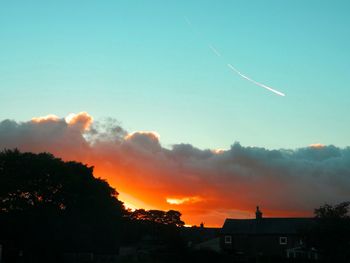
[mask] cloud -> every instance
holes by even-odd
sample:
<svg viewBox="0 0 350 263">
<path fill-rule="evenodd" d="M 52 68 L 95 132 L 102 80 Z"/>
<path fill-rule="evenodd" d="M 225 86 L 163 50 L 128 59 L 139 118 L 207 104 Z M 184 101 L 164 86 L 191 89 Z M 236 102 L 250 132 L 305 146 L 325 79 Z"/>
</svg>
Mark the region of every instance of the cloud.
<svg viewBox="0 0 350 263">
<path fill-rule="evenodd" d="M 167 203 L 171 204 L 172 205 L 180 205 L 186 203 L 193 203 L 200 202 L 202 198 L 195 196 L 192 197 L 186 197 L 176 198 L 170 197 L 166 198 Z"/>
<path fill-rule="evenodd" d="M 310 144 L 309 147 L 314 148 L 321 148 L 325 147 L 325 145 L 320 143 L 316 143 L 314 144 Z"/>
<path fill-rule="evenodd" d="M 9 120 L 0 121 L 0 148 L 18 148 L 24 151 L 50 152 L 66 160 L 74 159 L 95 166 L 95 174 L 108 180 L 125 198 L 132 197 L 134 202 L 140 200 L 149 205 L 161 209 L 177 209 L 183 213 L 187 224 L 198 224 L 203 221 L 208 225 L 220 225 L 226 217 L 248 217 L 253 215 L 254 207 L 259 204 L 266 216 L 303 216 L 312 214 L 313 209 L 327 202 L 334 203 L 350 199 L 350 148 L 339 148 L 331 145 L 313 146 L 292 150 L 288 149 L 271 150 L 257 147 L 245 147 L 236 142 L 228 150 L 199 149 L 190 144 L 176 144 L 170 149 L 162 147 L 158 133 L 144 131 L 128 133 L 113 118 L 94 123 L 91 116 L 84 112 L 65 119 L 53 115 L 34 119 L 27 122 L 17 122 Z"/>
<path fill-rule="evenodd" d="M 84 126 L 83 121 L 73 123 L 67 123 L 65 120 L 54 115 L 48 115 L 46 116 L 33 118 L 31 121 L 18 123 L 11 120 L 5 120 L 0 123 L 0 148 L 12 148 L 16 147 L 24 151 L 44 152 L 51 152 L 57 155 L 62 156 L 67 159 L 77 159 L 82 157 L 82 152 L 90 150 L 89 144 L 82 135 L 82 129 L 79 128 Z M 78 113 L 78 120 L 80 115 Z"/>
<path fill-rule="evenodd" d="M 155 132 L 149 131 L 137 131 L 139 132 L 134 132 L 126 135 L 124 139 L 125 139 L 125 143 L 131 145 L 135 146 L 138 150 L 142 150 L 146 151 L 157 152 L 162 150 L 159 140 L 160 136 Z"/>
<path fill-rule="evenodd" d="M 37 123 L 51 121 L 59 121 L 60 118 L 58 116 L 51 114 L 48 115 L 39 117 L 34 117 L 33 116 L 32 121 Z"/>
<path fill-rule="evenodd" d="M 83 131 L 88 130 L 90 127 L 93 121 L 93 118 L 86 112 L 81 112 L 77 114 L 71 113 L 65 118 L 66 123 L 69 125 L 74 127 L 74 126 Z"/>
</svg>

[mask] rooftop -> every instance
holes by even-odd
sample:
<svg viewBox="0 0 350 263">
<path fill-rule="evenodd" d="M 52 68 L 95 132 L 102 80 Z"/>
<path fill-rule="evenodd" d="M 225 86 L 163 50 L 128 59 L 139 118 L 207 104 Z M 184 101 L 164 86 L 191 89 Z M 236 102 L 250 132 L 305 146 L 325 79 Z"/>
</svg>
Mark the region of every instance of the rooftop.
<svg viewBox="0 0 350 263">
<path fill-rule="evenodd" d="M 223 226 L 222 231 L 223 233 L 240 234 L 248 234 L 252 235 L 261 234 L 297 234 L 301 230 L 307 228 L 315 220 L 312 218 L 260 218 L 256 219 L 226 219 Z"/>
</svg>

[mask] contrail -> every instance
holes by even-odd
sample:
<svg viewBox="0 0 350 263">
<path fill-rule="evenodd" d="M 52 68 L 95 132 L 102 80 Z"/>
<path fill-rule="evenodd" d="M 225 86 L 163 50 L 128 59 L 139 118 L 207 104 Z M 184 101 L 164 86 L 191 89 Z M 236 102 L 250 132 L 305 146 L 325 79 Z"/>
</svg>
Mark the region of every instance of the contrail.
<svg viewBox="0 0 350 263">
<path fill-rule="evenodd" d="M 214 53 L 216 55 L 219 57 L 221 57 L 221 54 L 213 45 L 209 44 L 208 46 Z"/>
<path fill-rule="evenodd" d="M 193 28 L 193 24 L 192 23 L 188 18 L 187 16 L 184 16 L 184 18 L 186 22 L 189 26 Z"/>
<path fill-rule="evenodd" d="M 256 85 L 266 89 L 270 91 L 275 93 L 276 94 L 281 96 L 285 96 L 285 94 L 272 88 L 267 86 L 252 79 L 243 74 L 230 64 L 227 64 L 228 67 L 243 78 L 251 82 Z"/>
<path fill-rule="evenodd" d="M 258 86 L 266 89 L 280 96 L 286 96 L 285 94 L 266 85 L 258 82 L 250 78 L 243 74 L 239 71 L 231 64 L 230 63 L 226 65 L 237 74 L 243 78 Z M 199 32 L 194 26 L 192 22 L 185 16 L 184 18 L 186 22 L 193 31 L 197 36 L 198 37 L 200 37 L 200 33 Z M 212 44 L 208 44 L 208 48 L 218 57 L 222 57 L 221 51 L 220 53 L 217 48 L 215 48 Z"/>
<path fill-rule="evenodd" d="M 184 19 L 193 32 L 196 36 L 196 37 L 200 38 L 200 34 L 198 30 L 196 29 L 188 17 L 184 16 Z"/>
</svg>

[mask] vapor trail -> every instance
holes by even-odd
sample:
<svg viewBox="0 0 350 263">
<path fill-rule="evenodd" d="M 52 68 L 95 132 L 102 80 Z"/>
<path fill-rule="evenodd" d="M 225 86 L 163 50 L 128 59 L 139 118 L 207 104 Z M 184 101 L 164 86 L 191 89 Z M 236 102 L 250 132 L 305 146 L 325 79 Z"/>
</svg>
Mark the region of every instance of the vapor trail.
<svg viewBox="0 0 350 263">
<path fill-rule="evenodd" d="M 221 57 L 221 54 L 213 45 L 209 44 L 208 46 L 214 53 L 216 55 L 219 57 Z"/>
<path fill-rule="evenodd" d="M 280 96 L 286 96 L 285 94 L 270 87 L 264 84 L 258 82 L 250 78 L 243 74 L 234 67 L 230 63 L 226 65 L 237 74 L 243 78 L 258 86 L 266 89 Z M 197 36 L 198 37 L 200 37 L 200 33 L 199 32 L 194 26 L 192 22 L 185 16 L 184 18 L 186 22 L 192 30 Z M 222 57 L 221 52 L 218 51 L 212 44 L 208 44 L 208 48 L 218 57 Z"/>
<path fill-rule="evenodd" d="M 186 22 L 190 27 L 194 28 L 192 22 L 187 18 L 189 17 L 184 16 L 184 18 Z"/>
<path fill-rule="evenodd" d="M 253 83 L 254 84 L 266 89 L 270 91 L 275 93 L 276 94 L 281 96 L 285 96 L 285 94 L 272 88 L 267 86 L 252 79 L 243 74 L 230 64 L 227 64 L 228 67 L 243 78 Z"/>
<path fill-rule="evenodd" d="M 199 31 L 195 28 L 190 19 L 187 18 L 189 17 L 184 16 L 184 19 L 195 35 L 199 38 L 201 37 Z"/>
</svg>

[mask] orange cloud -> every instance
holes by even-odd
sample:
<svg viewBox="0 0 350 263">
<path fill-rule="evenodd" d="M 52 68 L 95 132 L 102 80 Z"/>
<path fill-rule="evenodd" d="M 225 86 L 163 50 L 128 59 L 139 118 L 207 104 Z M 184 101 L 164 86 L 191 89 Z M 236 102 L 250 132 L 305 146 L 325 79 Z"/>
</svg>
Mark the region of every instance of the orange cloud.
<svg viewBox="0 0 350 263">
<path fill-rule="evenodd" d="M 31 121 L 37 123 L 51 121 L 58 121 L 61 119 L 58 116 L 51 114 L 48 115 L 39 117 L 33 117 Z"/>
<path fill-rule="evenodd" d="M 125 140 L 131 140 L 138 137 L 138 136 L 143 135 L 149 138 L 154 141 L 159 141 L 160 137 L 160 136 L 157 132 L 151 131 L 136 131 L 138 132 L 133 132 L 125 136 Z"/>
<path fill-rule="evenodd" d="M 326 146 L 320 143 L 316 143 L 314 144 L 310 144 L 309 146 L 310 148 L 314 148 L 318 149 L 323 148 Z"/>
<path fill-rule="evenodd" d="M 93 118 L 86 112 L 81 112 L 77 114 L 71 113 L 65 118 L 65 122 L 66 121 L 68 125 L 75 126 L 79 127 L 82 131 L 88 130 L 93 122 Z"/>
<path fill-rule="evenodd" d="M 194 203 L 199 202 L 203 199 L 197 196 L 192 196 L 194 197 L 188 197 L 176 198 L 168 197 L 166 198 L 166 202 L 172 205 L 180 205 L 186 203 Z"/>
<path fill-rule="evenodd" d="M 102 122 L 93 122 L 93 118 L 85 112 L 81 112 L 63 120 L 57 117 L 41 117 L 34 121 L 19 123 L 7 120 L 0 122 L 0 148 L 18 148 L 23 151 L 50 152 L 66 160 L 77 160 L 95 167 L 94 175 L 105 179 L 121 193 L 120 198 L 131 208 L 142 207 L 148 209 L 175 209 L 182 212 L 184 221 L 188 224 L 199 224 L 204 221 L 207 226 L 220 226 L 227 217 L 245 218 L 254 216 L 255 206 L 259 204 L 266 216 L 303 216 L 312 214 L 313 209 L 326 202 L 330 203 L 347 200 L 350 195 L 350 148 L 341 149 L 334 146 L 324 146 L 320 148 L 309 147 L 293 150 L 271 150 L 255 147 L 245 147 L 236 142 L 228 150 L 201 150 L 189 144 L 177 144 L 168 149 L 162 147 L 157 133 L 144 131 L 129 133 L 113 121 Z"/>
<path fill-rule="evenodd" d="M 225 152 L 225 150 L 223 149 L 214 149 L 211 151 L 215 154 L 221 154 Z"/>
</svg>

